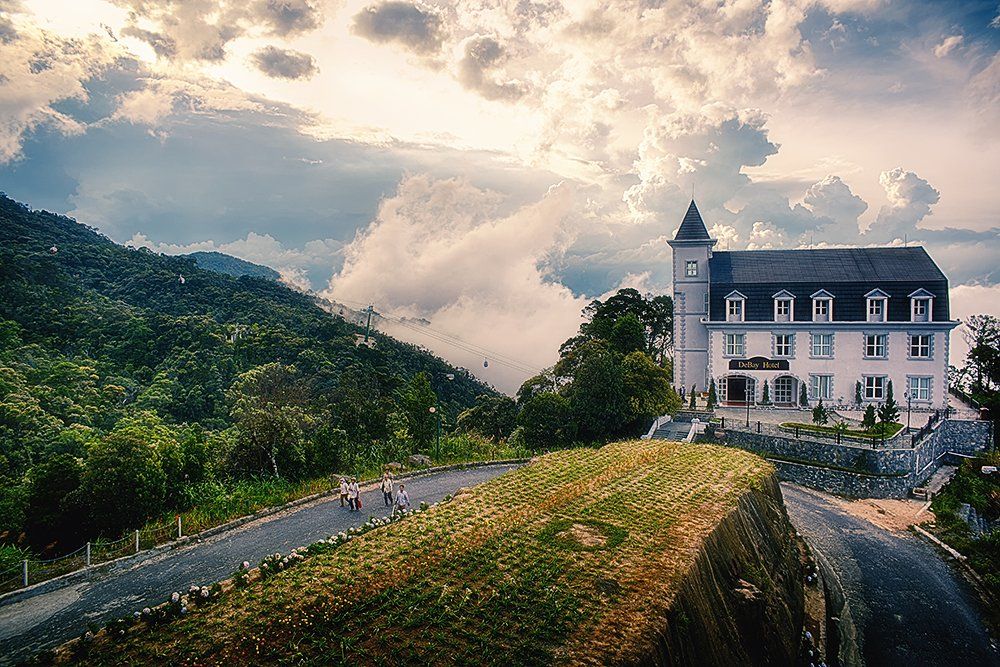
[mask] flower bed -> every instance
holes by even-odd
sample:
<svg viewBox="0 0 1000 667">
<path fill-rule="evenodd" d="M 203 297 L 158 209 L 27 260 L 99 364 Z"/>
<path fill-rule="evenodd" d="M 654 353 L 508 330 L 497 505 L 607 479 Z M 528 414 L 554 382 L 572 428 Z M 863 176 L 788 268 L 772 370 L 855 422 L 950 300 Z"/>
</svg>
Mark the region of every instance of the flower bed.
<svg viewBox="0 0 1000 667">
<path fill-rule="evenodd" d="M 698 545 L 750 488 L 759 488 L 774 471 L 765 461 L 741 450 L 652 440 L 611 444 L 598 450 L 579 449 L 557 452 L 402 520 L 375 520 L 354 533 L 340 534 L 288 556 L 268 555 L 255 571 L 247 562 L 234 573 L 234 586 L 210 605 L 191 606 L 181 599 L 186 612 L 164 613 L 170 622 L 139 624 L 116 638 L 106 631 L 65 657 L 95 664 L 254 664 L 279 663 L 532 664 L 562 662 L 601 664 L 620 661 L 650 647 L 662 625 L 679 581 L 695 559 Z"/>
</svg>

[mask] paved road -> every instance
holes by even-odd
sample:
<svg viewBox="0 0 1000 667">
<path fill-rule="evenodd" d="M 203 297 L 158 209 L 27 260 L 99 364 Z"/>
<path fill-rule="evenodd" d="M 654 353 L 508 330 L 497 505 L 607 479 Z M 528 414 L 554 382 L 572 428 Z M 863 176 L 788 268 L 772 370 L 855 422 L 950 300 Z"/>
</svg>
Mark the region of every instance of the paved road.
<svg viewBox="0 0 1000 667">
<path fill-rule="evenodd" d="M 910 533 L 892 533 L 843 511 L 823 494 L 788 484 L 782 484 L 782 491 L 793 525 L 813 544 L 826 555 L 841 578 L 857 628 L 863 656 L 869 667 L 946 665 L 956 667 L 967 665 L 1000 666 L 1000 658 L 985 629 L 975 594 L 961 577 L 941 558 L 933 547 Z"/>
<path fill-rule="evenodd" d="M 167 552 L 137 564 L 126 571 L 118 571 L 72 586 L 0 607 L 0 664 L 22 659 L 47 647 L 59 644 L 83 632 L 89 622 L 103 623 L 128 614 L 147 605 L 163 602 L 172 591 L 185 590 L 192 584 L 202 585 L 227 578 L 239 563 L 246 560 L 256 564 L 264 555 L 278 551 L 284 553 L 364 522 L 369 517 L 389 514 L 377 489 L 362 493 L 363 511 L 353 514 L 339 508 L 339 500 L 323 499 L 273 515 L 180 549 Z M 515 467 L 510 464 L 434 473 L 404 481 L 413 505 L 418 506 L 421 501 L 435 502 L 463 487 L 475 485 L 493 478 Z"/>
</svg>

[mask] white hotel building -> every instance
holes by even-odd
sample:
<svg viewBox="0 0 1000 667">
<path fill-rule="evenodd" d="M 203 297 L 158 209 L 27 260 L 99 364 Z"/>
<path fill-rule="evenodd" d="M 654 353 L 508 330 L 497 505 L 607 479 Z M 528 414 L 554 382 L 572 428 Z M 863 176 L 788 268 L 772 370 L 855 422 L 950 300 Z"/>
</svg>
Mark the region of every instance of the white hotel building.
<svg viewBox="0 0 1000 667">
<path fill-rule="evenodd" d="M 717 252 L 693 200 L 674 239 L 668 242 L 673 248 L 675 388 L 705 391 L 713 378 L 721 404 L 742 405 L 761 402 L 764 382 L 769 384 L 769 398 L 777 407 L 798 405 L 803 383 L 811 404 L 822 398 L 826 404 L 843 405 L 855 403 L 856 383 L 860 383 L 863 402 L 881 403 L 891 379 L 896 400 L 905 404 L 908 391 L 913 408 L 942 408 L 946 406 L 949 333 L 959 323 L 949 318 L 948 280 L 922 247 L 773 250 Z"/>
</svg>

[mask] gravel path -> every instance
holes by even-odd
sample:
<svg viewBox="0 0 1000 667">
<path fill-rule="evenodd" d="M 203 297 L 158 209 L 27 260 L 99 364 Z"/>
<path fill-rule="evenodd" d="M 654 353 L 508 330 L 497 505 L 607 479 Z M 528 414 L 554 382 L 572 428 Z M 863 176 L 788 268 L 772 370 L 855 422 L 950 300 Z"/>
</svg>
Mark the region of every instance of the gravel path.
<svg viewBox="0 0 1000 667">
<path fill-rule="evenodd" d="M 789 484 L 782 484 L 783 496 L 793 524 L 807 540 L 826 555 L 841 579 L 857 628 L 863 657 L 870 667 L 897 666 L 1000 666 L 1000 658 L 986 631 L 975 594 L 963 579 L 942 559 L 934 548 L 909 532 L 891 532 L 850 514 L 824 494 Z"/>
<path fill-rule="evenodd" d="M 68 640 L 84 631 L 88 622 L 104 623 L 151 604 L 162 602 L 175 590 L 185 590 L 192 584 L 207 584 L 227 578 L 241 561 L 256 563 L 265 555 L 277 551 L 284 553 L 364 522 L 370 516 L 384 516 L 389 513 L 378 489 L 362 492 L 363 510 L 353 514 L 339 507 L 339 499 L 326 498 L 281 512 L 179 549 L 166 552 L 136 564 L 127 570 L 108 573 L 85 582 L 0 607 L 0 663 L 7 664 Z M 404 480 L 412 505 L 417 507 L 421 501 L 432 503 L 457 490 L 484 482 L 516 467 L 508 464 L 433 473 Z"/>
</svg>

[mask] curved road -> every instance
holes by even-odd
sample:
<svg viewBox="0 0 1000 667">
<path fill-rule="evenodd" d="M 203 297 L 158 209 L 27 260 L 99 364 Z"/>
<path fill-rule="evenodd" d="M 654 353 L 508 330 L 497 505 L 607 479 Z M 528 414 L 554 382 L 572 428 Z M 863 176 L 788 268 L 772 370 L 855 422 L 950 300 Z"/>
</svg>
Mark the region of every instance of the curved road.
<svg viewBox="0 0 1000 667">
<path fill-rule="evenodd" d="M 390 511 L 384 506 L 380 491 L 373 489 L 362 493 L 363 511 L 353 514 L 339 507 L 339 499 L 325 498 L 272 515 L 175 550 L 138 562 L 126 570 L 116 570 L 87 581 L 0 607 L 0 663 L 4 664 L 26 658 L 39 651 L 61 643 L 83 632 L 89 622 L 102 624 L 146 606 L 165 601 L 173 591 L 183 591 L 193 584 L 205 585 L 227 578 L 241 561 L 259 562 L 264 555 L 278 551 L 284 553 L 364 522 L 370 516 L 384 516 Z M 433 473 L 403 480 L 413 505 L 436 502 L 459 489 L 484 482 L 516 467 L 510 463 Z"/>
<path fill-rule="evenodd" d="M 893 533 L 845 512 L 824 494 L 783 482 L 782 492 L 792 522 L 802 535 L 828 558 L 841 580 L 857 629 L 863 657 L 869 667 L 930 665 L 1000 667 L 1000 658 L 986 631 L 975 593 L 932 546 L 910 533 Z"/>
</svg>

